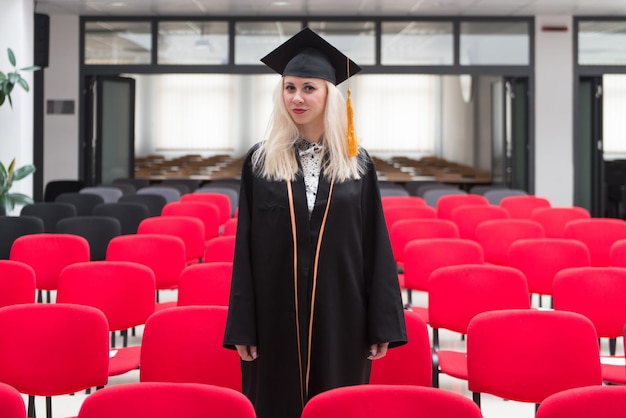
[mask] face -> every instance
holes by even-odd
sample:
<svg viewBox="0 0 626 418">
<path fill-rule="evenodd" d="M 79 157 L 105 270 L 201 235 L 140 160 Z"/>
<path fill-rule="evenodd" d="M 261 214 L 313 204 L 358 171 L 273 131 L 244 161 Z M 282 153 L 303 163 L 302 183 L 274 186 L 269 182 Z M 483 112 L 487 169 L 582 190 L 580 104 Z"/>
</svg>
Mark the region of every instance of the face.
<svg viewBox="0 0 626 418">
<path fill-rule="evenodd" d="M 283 98 L 285 106 L 294 122 L 299 126 L 319 124 L 323 125 L 325 108 L 327 95 L 327 87 L 324 79 L 312 78 L 305 78 L 293 76 L 285 76 L 283 80 Z"/>
</svg>

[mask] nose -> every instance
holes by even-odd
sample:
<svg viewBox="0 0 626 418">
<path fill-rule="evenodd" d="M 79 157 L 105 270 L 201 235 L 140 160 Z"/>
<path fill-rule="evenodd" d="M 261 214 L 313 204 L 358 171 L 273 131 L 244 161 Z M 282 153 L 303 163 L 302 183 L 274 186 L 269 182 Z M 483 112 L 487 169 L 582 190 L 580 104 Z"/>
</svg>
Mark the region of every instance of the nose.
<svg viewBox="0 0 626 418">
<path fill-rule="evenodd" d="M 292 101 L 295 103 L 303 103 L 303 99 L 299 91 L 297 91 L 294 95 Z"/>
</svg>

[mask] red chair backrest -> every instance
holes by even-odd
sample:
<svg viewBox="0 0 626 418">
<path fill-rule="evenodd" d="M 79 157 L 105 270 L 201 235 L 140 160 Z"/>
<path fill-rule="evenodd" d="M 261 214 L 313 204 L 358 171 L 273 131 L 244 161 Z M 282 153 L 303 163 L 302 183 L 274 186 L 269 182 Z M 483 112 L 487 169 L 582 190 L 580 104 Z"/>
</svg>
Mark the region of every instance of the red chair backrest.
<svg viewBox="0 0 626 418">
<path fill-rule="evenodd" d="M 204 224 L 197 218 L 186 216 L 161 216 L 144 219 L 139 225 L 137 234 L 160 234 L 173 236 L 181 238 L 184 243 L 187 262 L 190 263 L 201 261 L 204 255 L 205 247 L 205 243 Z"/>
<path fill-rule="evenodd" d="M 209 385 L 189 383 L 147 382 L 134 382 L 105 387 L 86 397 L 81 406 L 77 418 L 131 418 L 142 417 L 161 418 L 184 417 L 200 417 L 204 416 L 238 418 L 256 418 L 253 404 L 241 393 L 230 389 Z"/>
<path fill-rule="evenodd" d="M 220 214 L 220 225 L 225 223 L 231 216 L 231 203 L 230 199 L 227 195 L 222 193 L 202 192 L 197 192 L 193 193 L 189 193 L 181 196 L 180 202 L 206 202 L 215 204 L 219 208 Z"/>
<path fill-rule="evenodd" d="M 531 219 L 541 223 L 544 229 L 547 238 L 563 238 L 564 236 L 565 225 L 570 221 L 578 219 L 586 219 L 590 218 L 590 214 L 585 208 L 572 206 L 573 207 L 543 207 L 532 210 Z"/>
<path fill-rule="evenodd" d="M 148 320 L 144 328 L 141 353 L 140 381 L 188 382 L 209 384 L 241 390 L 241 379 L 240 358 L 235 350 L 227 349 L 222 346 L 228 308 L 220 306 L 184 306 L 155 312 Z"/>
<path fill-rule="evenodd" d="M 383 211 L 388 231 L 393 227 L 393 224 L 397 221 L 405 219 L 435 218 L 437 217 L 436 210 L 428 206 L 394 206 L 396 207 L 391 207 Z"/>
<path fill-rule="evenodd" d="M 404 313 L 407 333 L 408 343 L 388 350 L 386 356 L 373 362 L 370 377 L 370 384 L 385 384 L 427 386 L 431 386 L 432 366 L 430 342 L 426 323 L 417 313 L 405 310 Z"/>
<path fill-rule="evenodd" d="M 33 268 L 27 264 L 22 262 L 10 260 L 0 260 L 0 307 L 24 303 L 31 303 L 35 302 L 36 284 L 35 272 Z"/>
<path fill-rule="evenodd" d="M 392 207 L 396 207 L 400 206 L 405 207 L 419 207 L 427 205 L 423 198 L 416 196 L 382 196 L 381 199 L 383 210 L 385 210 Z"/>
<path fill-rule="evenodd" d="M 206 244 L 205 254 L 203 260 L 205 263 L 212 262 L 233 262 L 236 236 L 232 235 L 227 236 L 221 236 L 210 239 Z"/>
<path fill-rule="evenodd" d="M 459 229 L 459 237 L 467 239 L 476 240 L 475 230 L 479 223 L 488 220 L 511 218 L 507 210 L 495 205 L 485 205 L 479 204 L 477 205 L 463 205 L 454 209 L 451 214 L 451 220 L 456 224 Z"/>
<path fill-rule="evenodd" d="M 125 330 L 136 326 L 143 325 L 155 309 L 156 294 L 154 273 L 151 269 L 144 265 L 132 262 L 114 261 L 94 261 L 85 263 L 77 263 L 66 268 L 62 271 L 59 280 L 57 294 L 57 303 L 71 303 L 96 307 L 106 315 L 110 331 Z"/>
<path fill-rule="evenodd" d="M 535 238 L 544 238 L 544 234 L 543 227 L 538 222 L 525 219 L 499 219 L 481 222 L 476 228 L 476 241 L 480 244 L 483 249 L 485 257 L 485 262 L 501 265 L 507 265 L 509 248 L 512 243 L 520 239 Z"/>
<path fill-rule="evenodd" d="M 451 215 L 454 209 L 460 206 L 469 204 L 482 205 L 489 205 L 488 201 L 484 196 L 475 194 L 455 194 L 442 196 L 437 200 L 437 217 L 443 219 L 451 219 Z"/>
<path fill-rule="evenodd" d="M 565 268 L 590 266 L 590 258 L 589 251 L 583 243 L 577 240 L 561 238 L 531 238 L 514 241 L 510 246 L 508 255 L 509 265 L 523 272 L 527 279 L 530 292 L 545 295 L 552 295 L 554 275 Z"/>
<path fill-rule="evenodd" d="M 609 265 L 616 267 L 626 267 L 626 239 L 621 239 L 614 242 L 611 247 L 609 255 Z"/>
<path fill-rule="evenodd" d="M 224 223 L 223 228 L 222 235 L 226 236 L 230 235 L 234 235 L 236 234 L 237 224 L 237 218 L 230 218 Z"/>
<path fill-rule="evenodd" d="M 220 213 L 220 209 L 216 204 L 204 202 L 184 201 L 180 201 L 178 202 L 172 202 L 165 205 L 162 210 L 162 216 L 190 216 L 201 220 L 204 225 L 204 238 L 207 240 L 218 236 L 221 222 Z"/>
<path fill-rule="evenodd" d="M 389 233 L 392 250 L 397 263 L 403 263 L 404 259 L 404 252 L 406 244 L 415 239 L 432 238 L 459 238 L 459 234 L 458 227 L 451 221 L 444 219 L 428 219 L 412 219 L 400 220 L 394 223 Z"/>
<path fill-rule="evenodd" d="M 550 201 L 545 198 L 532 195 L 527 195 L 523 196 L 508 196 L 503 198 L 500 202 L 500 206 L 506 209 L 510 214 L 511 218 L 522 219 L 532 219 L 532 213 L 535 209 L 545 207 L 550 207 L 551 205 Z"/>
<path fill-rule="evenodd" d="M 232 263 L 226 262 L 208 262 L 189 266 L 181 273 L 179 281 L 177 306 L 200 305 L 205 305 L 228 306 L 229 302 L 230 291 L 232 275 Z"/>
<path fill-rule="evenodd" d="M 602 267 L 610 265 L 610 251 L 612 244 L 621 239 L 626 239 L 626 221 L 621 219 L 609 218 L 591 218 L 589 219 L 580 219 L 571 221 L 566 224 L 564 233 L 565 237 L 579 240 L 586 244 L 590 252 L 592 266 Z"/>
<path fill-rule="evenodd" d="M 483 250 L 476 242 L 459 238 L 436 238 L 434 239 L 422 239 L 411 241 L 405 247 L 404 260 L 404 272 L 405 286 L 407 289 L 427 291 L 429 278 L 432 272 L 441 267 L 463 264 L 484 264 Z"/>
<path fill-rule="evenodd" d="M 34 269 L 36 276 L 36 288 L 42 290 L 56 290 L 58 277 L 63 268 L 74 263 L 91 261 L 88 241 L 80 236 L 71 234 L 41 233 L 21 236 L 15 240 L 11 249 L 10 259 L 28 264 Z"/>
<path fill-rule="evenodd" d="M 181 273 L 186 266 L 185 244 L 180 237 L 169 235 L 144 233 L 146 234 L 128 235 L 116 237 L 111 240 L 107 250 L 106 261 L 125 261 L 138 263 L 148 267 L 154 272 L 156 289 L 166 289 L 176 285 Z"/>
<path fill-rule="evenodd" d="M 0 382 L 0 410 L 3 418 L 26 418 L 26 413 L 25 404 L 19 391 L 7 384 Z"/>
<path fill-rule="evenodd" d="M 626 386 L 602 385 L 604 386 L 590 386 L 565 390 L 547 397 L 541 404 L 536 413 L 536 418 L 586 418 L 595 416 L 610 417 L 616 418 L 622 416 L 626 408 Z"/>
</svg>

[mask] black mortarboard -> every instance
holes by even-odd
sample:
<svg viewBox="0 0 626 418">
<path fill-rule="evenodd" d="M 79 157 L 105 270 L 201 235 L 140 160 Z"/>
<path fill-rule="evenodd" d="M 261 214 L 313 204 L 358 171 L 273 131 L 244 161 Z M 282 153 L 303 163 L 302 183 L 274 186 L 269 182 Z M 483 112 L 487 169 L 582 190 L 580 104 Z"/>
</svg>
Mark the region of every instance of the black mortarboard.
<svg viewBox="0 0 626 418">
<path fill-rule="evenodd" d="M 289 75 L 324 79 L 337 85 L 360 71 L 360 67 L 341 52 L 310 29 L 305 28 L 261 59 L 266 65 L 281 75 Z"/>
</svg>

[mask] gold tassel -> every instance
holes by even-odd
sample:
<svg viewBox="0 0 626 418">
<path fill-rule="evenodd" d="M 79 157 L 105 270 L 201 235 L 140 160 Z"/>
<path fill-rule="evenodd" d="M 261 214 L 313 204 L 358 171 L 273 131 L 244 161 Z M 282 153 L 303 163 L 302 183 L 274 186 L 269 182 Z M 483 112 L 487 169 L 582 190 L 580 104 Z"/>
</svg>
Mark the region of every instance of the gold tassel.
<svg viewBox="0 0 626 418">
<path fill-rule="evenodd" d="M 347 102 L 348 130 L 347 132 L 348 150 L 348 156 L 353 157 L 358 154 L 358 147 L 356 135 L 354 125 L 354 114 L 351 97 L 351 91 L 348 87 L 347 94 L 348 95 Z"/>
</svg>

